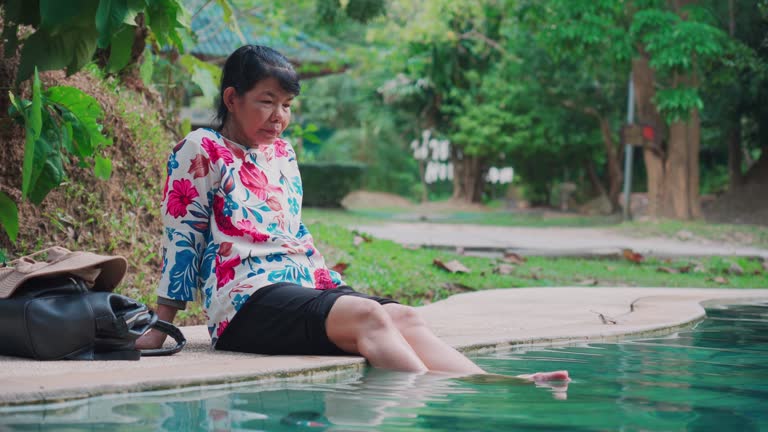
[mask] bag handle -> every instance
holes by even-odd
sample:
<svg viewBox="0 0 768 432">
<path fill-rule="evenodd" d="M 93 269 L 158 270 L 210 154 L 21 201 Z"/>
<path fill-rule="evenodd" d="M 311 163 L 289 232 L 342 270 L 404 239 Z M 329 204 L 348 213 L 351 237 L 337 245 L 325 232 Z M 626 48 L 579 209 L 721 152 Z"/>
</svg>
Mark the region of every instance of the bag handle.
<svg viewBox="0 0 768 432">
<path fill-rule="evenodd" d="M 176 341 L 176 346 L 167 348 L 145 349 L 140 351 L 142 356 L 165 356 L 174 354 L 179 352 L 183 349 L 187 342 L 187 341 L 180 329 L 167 321 L 158 320 L 150 327 L 172 337 Z"/>
</svg>

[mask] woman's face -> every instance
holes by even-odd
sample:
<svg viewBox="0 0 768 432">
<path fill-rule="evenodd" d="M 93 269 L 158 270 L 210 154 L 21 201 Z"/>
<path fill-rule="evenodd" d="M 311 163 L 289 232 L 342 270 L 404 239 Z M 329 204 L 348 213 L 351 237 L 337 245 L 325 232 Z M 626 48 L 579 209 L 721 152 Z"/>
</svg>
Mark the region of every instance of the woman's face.
<svg viewBox="0 0 768 432">
<path fill-rule="evenodd" d="M 256 83 L 254 87 L 242 95 L 238 95 L 232 87 L 225 90 L 224 99 L 230 113 L 229 116 L 240 136 L 230 138 L 238 140 L 246 140 L 240 144 L 252 146 L 265 145 L 271 145 L 289 125 L 291 114 L 291 105 L 295 95 L 284 90 L 275 78 L 268 78 Z"/>
</svg>

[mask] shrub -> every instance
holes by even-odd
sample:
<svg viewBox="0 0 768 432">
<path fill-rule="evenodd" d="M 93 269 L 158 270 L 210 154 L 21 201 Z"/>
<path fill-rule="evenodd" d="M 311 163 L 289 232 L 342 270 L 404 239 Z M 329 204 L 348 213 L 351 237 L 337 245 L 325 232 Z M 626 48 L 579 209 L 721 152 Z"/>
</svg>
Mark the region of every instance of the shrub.
<svg viewBox="0 0 768 432">
<path fill-rule="evenodd" d="M 366 165 L 359 163 L 350 162 L 328 163 L 315 162 L 317 163 L 302 163 L 300 167 L 302 177 L 304 192 L 303 205 L 309 207 L 340 207 L 342 199 L 353 190 L 359 188 Z"/>
</svg>

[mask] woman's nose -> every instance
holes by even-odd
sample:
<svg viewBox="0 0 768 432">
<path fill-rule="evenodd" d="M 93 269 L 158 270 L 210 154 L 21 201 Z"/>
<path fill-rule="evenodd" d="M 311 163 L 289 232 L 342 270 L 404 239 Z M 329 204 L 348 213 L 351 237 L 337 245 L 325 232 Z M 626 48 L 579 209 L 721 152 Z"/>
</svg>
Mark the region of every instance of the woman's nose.
<svg viewBox="0 0 768 432">
<path fill-rule="evenodd" d="M 285 115 L 281 106 L 277 106 L 276 108 L 272 110 L 270 118 L 270 120 L 274 122 L 278 122 L 283 120 Z"/>
</svg>

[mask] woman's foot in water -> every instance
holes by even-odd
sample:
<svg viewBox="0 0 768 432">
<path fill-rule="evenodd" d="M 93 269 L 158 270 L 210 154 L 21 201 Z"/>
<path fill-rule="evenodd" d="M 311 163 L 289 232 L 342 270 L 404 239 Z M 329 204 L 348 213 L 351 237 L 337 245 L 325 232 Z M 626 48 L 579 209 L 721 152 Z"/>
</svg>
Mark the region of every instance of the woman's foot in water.
<svg viewBox="0 0 768 432">
<path fill-rule="evenodd" d="M 539 372 L 532 374 L 517 375 L 517 378 L 519 378 L 537 383 L 541 383 L 554 381 L 569 382 L 570 380 L 569 373 L 565 370 L 558 370 L 560 371 L 544 372 Z"/>
<path fill-rule="evenodd" d="M 462 376 L 459 379 L 470 382 L 479 383 L 503 383 L 505 382 L 522 384 L 520 383 L 531 382 L 538 384 L 555 383 L 566 383 L 570 381 L 569 373 L 564 370 L 549 372 L 539 372 L 532 374 L 524 374 L 515 376 L 490 373 L 475 374 Z"/>
</svg>

